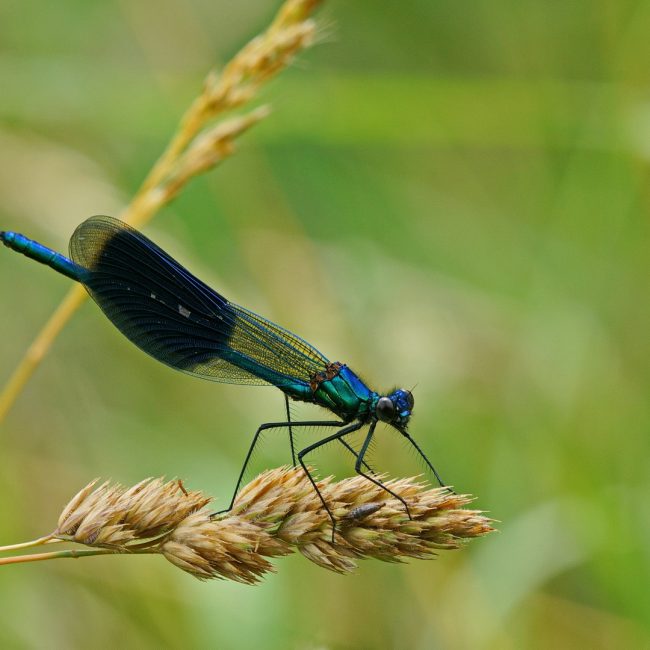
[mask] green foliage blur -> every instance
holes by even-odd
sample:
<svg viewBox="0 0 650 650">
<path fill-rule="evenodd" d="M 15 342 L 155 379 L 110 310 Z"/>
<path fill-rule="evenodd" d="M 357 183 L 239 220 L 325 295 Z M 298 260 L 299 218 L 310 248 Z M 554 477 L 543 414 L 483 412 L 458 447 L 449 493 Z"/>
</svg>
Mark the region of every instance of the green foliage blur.
<svg viewBox="0 0 650 650">
<path fill-rule="evenodd" d="M 446 480 L 498 519 L 500 532 L 433 561 L 394 565 L 365 561 L 355 576 L 337 577 L 297 556 L 277 560 L 277 573 L 255 588 L 223 582 L 201 583 L 156 557 L 111 557 L 0 568 L 0 646 L 4 648 L 451 648 L 650 648 L 650 403 L 649 202 L 650 112 L 650 1 L 597 0 L 562 3 L 504 0 L 465 3 L 439 0 L 331 2 L 323 8 L 321 42 L 267 88 L 262 99 L 273 104 L 273 115 L 239 141 L 239 153 L 210 175 L 194 182 L 145 231 L 223 294 L 297 332 L 334 360 L 346 362 L 378 389 L 416 386 L 413 431 Z M 270 21 L 280 1 L 29 1 L 0 7 L 0 224 L 64 251 L 75 225 L 92 214 L 118 214 L 160 152 L 213 62 L 223 62 Z M 94 305 L 88 302 L 70 323 L 0 429 L 0 545 L 26 540 L 52 531 L 61 506 L 96 475 L 130 484 L 148 476 L 175 476 L 226 501 L 256 425 L 284 417 L 278 390 L 204 383 L 158 365 L 120 336 Z M 4 382 L 71 283 L 66 278 L 4 249 L 0 253 L 0 382 Z M 405 475 L 423 471 L 407 449 L 382 429 L 375 459 Z M 257 470 L 287 462 L 287 442 L 269 438 L 255 460 Z M 317 462 L 322 475 L 351 469 L 328 452 Z M 306 405 L 296 415 L 315 416 Z"/>
</svg>

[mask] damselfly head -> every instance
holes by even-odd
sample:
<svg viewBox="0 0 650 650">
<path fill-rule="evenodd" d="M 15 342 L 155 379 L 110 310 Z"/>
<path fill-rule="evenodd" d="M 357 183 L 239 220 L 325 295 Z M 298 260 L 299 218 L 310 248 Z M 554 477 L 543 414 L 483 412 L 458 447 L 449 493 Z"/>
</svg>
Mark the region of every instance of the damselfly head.
<svg viewBox="0 0 650 650">
<path fill-rule="evenodd" d="M 378 398 L 375 409 L 376 417 L 380 420 L 404 428 L 409 421 L 414 405 L 414 398 L 410 391 L 403 389 L 397 389 L 388 395 Z"/>
</svg>

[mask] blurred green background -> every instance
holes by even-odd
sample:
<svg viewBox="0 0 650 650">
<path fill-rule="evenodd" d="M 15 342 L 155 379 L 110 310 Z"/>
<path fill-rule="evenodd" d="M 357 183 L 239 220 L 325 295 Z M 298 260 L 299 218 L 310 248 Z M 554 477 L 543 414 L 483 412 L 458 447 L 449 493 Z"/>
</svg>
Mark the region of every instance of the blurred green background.
<svg viewBox="0 0 650 650">
<path fill-rule="evenodd" d="M 277 562 L 278 573 L 254 588 L 223 582 L 200 583 L 158 558 L 103 558 L 8 567 L 0 571 L 0 646 L 7 648 L 341 648 L 650 648 L 650 407 L 649 201 L 650 104 L 650 1 L 592 0 L 563 3 L 499 0 L 464 3 L 435 0 L 332 2 L 322 9 L 322 42 L 264 91 L 275 113 L 239 141 L 240 153 L 215 172 L 193 183 L 145 231 L 226 296 L 298 332 L 332 359 L 347 362 L 378 388 L 417 385 L 413 431 L 446 479 L 501 521 L 500 532 L 432 562 L 395 566 L 365 561 L 354 576 L 337 577 L 295 555 Z M 74 226 L 93 213 L 118 214 L 160 152 L 210 66 L 222 62 L 270 22 L 279 1 L 30 1 L 0 5 L 0 223 L 65 251 Z M 89 302 L 66 329 L 0 429 L 0 543 L 23 541 L 50 531 L 65 501 L 95 475 L 130 483 L 151 475 L 181 476 L 192 486 L 227 499 L 256 425 L 283 417 L 282 395 L 271 389 L 217 385 L 175 373 L 134 349 Z M 70 286 L 69 280 L 7 251 L 0 253 L 0 382 L 7 379 L 31 340 Z M 420 472 L 411 455 L 382 430 L 378 461 L 398 458 L 395 472 Z M 257 469 L 287 462 L 286 442 L 270 439 L 257 457 Z M 341 457 L 318 460 L 321 473 L 344 473 Z"/>
</svg>

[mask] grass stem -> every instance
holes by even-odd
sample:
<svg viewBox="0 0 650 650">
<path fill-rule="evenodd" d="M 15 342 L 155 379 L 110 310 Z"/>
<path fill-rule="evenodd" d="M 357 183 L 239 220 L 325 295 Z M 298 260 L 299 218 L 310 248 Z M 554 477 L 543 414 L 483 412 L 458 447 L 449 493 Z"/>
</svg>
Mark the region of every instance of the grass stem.
<svg viewBox="0 0 650 650">
<path fill-rule="evenodd" d="M 56 543 L 61 543 L 62 540 L 57 539 L 53 535 L 49 535 L 44 537 L 39 538 L 26 542 L 10 545 L 4 546 L 0 546 L 0 553 L 5 553 L 17 550 L 34 547 L 47 544 Z"/>
<path fill-rule="evenodd" d="M 0 566 L 5 565 L 43 561 L 54 559 L 71 558 L 75 559 L 77 558 L 89 556 L 119 554 L 116 550 L 101 549 L 69 549 L 61 551 L 39 553 L 8 557 L 4 558 L 0 558 Z"/>
</svg>

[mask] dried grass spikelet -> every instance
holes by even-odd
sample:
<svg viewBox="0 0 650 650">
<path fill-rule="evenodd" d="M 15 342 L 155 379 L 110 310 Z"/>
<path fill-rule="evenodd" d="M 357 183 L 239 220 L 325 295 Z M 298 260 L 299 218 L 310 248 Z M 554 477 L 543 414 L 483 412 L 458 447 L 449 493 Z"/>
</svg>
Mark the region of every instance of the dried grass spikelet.
<svg viewBox="0 0 650 650">
<path fill-rule="evenodd" d="M 251 584 L 274 568 L 268 559 L 298 551 L 321 567 L 346 574 L 356 568 L 358 559 L 373 557 L 384 561 L 399 562 L 407 558 L 431 559 L 438 551 L 459 548 L 465 540 L 492 532 L 491 521 L 479 511 L 466 509 L 471 497 L 451 493 L 445 488 L 427 489 L 425 485 L 413 479 L 387 480 L 387 486 L 407 500 L 413 519 L 408 518 L 401 503 L 361 476 L 336 482 L 326 478 L 318 484 L 337 521 L 337 534 L 332 542 L 331 522 L 311 484 L 301 468 L 277 468 L 263 473 L 242 489 L 231 512 L 219 517 L 212 517 L 204 507 L 212 500 L 197 491 L 186 491 L 178 481 L 147 479 L 130 488 L 94 481 L 75 496 L 62 513 L 53 537 L 120 552 L 161 554 L 174 565 L 201 579 L 224 578 Z"/>
<path fill-rule="evenodd" d="M 200 492 L 185 490 L 179 481 L 164 482 L 161 478 L 148 478 L 127 489 L 119 485 L 111 485 L 106 481 L 97 487 L 98 480 L 94 480 L 77 494 L 66 507 L 60 516 L 54 534 L 56 538 L 88 545 L 127 551 L 131 545 L 135 545 L 170 531 L 193 513 L 207 505 L 211 499 Z"/>
<path fill-rule="evenodd" d="M 212 71 L 205 80 L 203 93 L 197 100 L 197 107 L 205 114 L 209 116 L 239 107 L 252 99 L 261 85 L 290 64 L 296 54 L 313 44 L 316 34 L 316 23 L 310 17 L 322 0 L 288 0 L 283 5 L 267 30 L 249 42 L 225 67 L 221 72 Z"/>
<path fill-rule="evenodd" d="M 207 171 L 218 164 L 235 151 L 235 141 L 238 136 L 270 114 L 269 106 L 262 106 L 246 114 L 222 121 L 215 126 L 203 132 L 189 145 L 187 150 L 180 158 L 161 188 L 166 200 L 170 200 L 179 193 L 191 178 Z"/>
<path fill-rule="evenodd" d="M 298 54 L 312 44 L 316 38 L 317 24 L 310 17 L 322 0 L 286 0 L 270 26 L 241 49 L 223 69 L 210 71 L 204 82 L 203 89 L 181 121 L 178 137 L 174 139 L 153 170 L 154 184 L 148 178 L 143 187 L 149 190 L 156 182 L 159 186 L 152 196 L 163 203 L 169 201 L 177 195 L 189 179 L 212 168 L 234 152 L 236 138 L 269 114 L 269 106 L 261 106 L 243 115 L 218 123 L 215 128 L 208 125 L 217 117 L 246 105 L 255 98 L 263 84 L 289 65 Z"/>
</svg>

